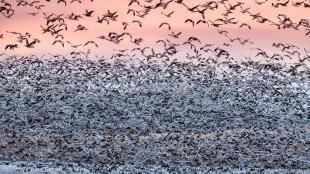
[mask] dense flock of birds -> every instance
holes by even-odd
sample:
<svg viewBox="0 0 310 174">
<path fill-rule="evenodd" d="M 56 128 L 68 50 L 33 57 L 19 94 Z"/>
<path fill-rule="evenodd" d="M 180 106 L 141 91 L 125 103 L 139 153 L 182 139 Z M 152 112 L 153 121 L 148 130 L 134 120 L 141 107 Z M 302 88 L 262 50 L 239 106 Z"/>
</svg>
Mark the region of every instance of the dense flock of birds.
<svg viewBox="0 0 310 174">
<path fill-rule="evenodd" d="M 86 58 L 50 57 L 50 59 L 10 56 L 0 61 L 0 120 L 1 124 L 0 135 L 0 159 L 7 161 L 28 161 L 31 165 L 23 163 L 20 167 L 26 171 L 33 169 L 32 160 L 42 163 L 34 163 L 40 167 L 62 166 L 66 171 L 75 173 L 81 168 L 88 169 L 90 173 L 113 172 L 174 172 L 178 173 L 232 171 L 240 168 L 245 169 L 244 173 L 253 172 L 255 173 L 273 169 L 288 171 L 301 170 L 309 170 L 310 166 L 309 160 L 310 72 L 308 67 L 300 66 L 287 66 L 277 63 L 264 64 L 251 60 L 245 61 L 240 64 L 230 63 L 222 63 L 225 58 L 207 64 L 175 61 L 167 64 L 166 60 L 146 62 L 123 58 L 90 60 Z"/>
<path fill-rule="evenodd" d="M 32 49 L 41 43 L 41 39 L 35 37 L 30 32 L 22 33 L 10 30 L 0 34 L 0 42 L 8 35 L 16 35 L 16 42 L 7 43 L 4 49 L 7 52 L 0 53 L 0 162 L 8 165 L 15 161 L 22 161 L 21 168 L 30 173 L 34 166 L 38 168 L 62 166 L 66 170 L 73 173 L 82 172 L 79 168 L 86 168 L 89 173 L 128 173 L 132 172 L 155 173 L 231 172 L 239 169 L 246 173 L 271 173 L 273 169 L 293 172 L 298 170 L 309 171 L 310 167 L 310 53 L 308 49 L 285 43 L 274 42 L 271 46 L 280 52 L 276 53 L 253 47 L 254 57 L 234 58 L 226 48 L 235 42 L 245 45 L 255 45 L 254 41 L 239 37 L 234 38 L 228 31 L 220 28 L 224 25 L 238 25 L 238 28 L 253 29 L 250 24 L 240 22 L 231 15 L 237 10 L 251 17 L 256 23 L 269 23 L 279 29 L 291 29 L 303 31 L 309 37 L 310 27 L 308 19 L 294 21 L 285 14 L 278 14 L 278 21 L 271 20 L 240 2 L 232 4 L 227 0 L 209 1 L 193 6 L 188 5 L 184 0 L 157 1 L 153 0 L 130 0 L 127 14 L 138 18 L 132 21 L 121 21 L 123 32 L 112 32 L 98 36 L 97 40 L 90 40 L 77 44 L 65 38 L 64 31 L 80 32 L 92 30 L 83 24 L 71 29 L 66 20 L 78 21 L 83 18 L 96 19 L 98 24 L 118 22 L 119 12 L 109 10 L 101 16 L 94 16 L 95 11 L 86 9 L 84 14 L 49 14 L 42 12 L 46 23 L 41 26 L 43 35 L 49 34 L 55 38 L 51 45 L 76 49 L 66 55 L 45 54 L 41 57 L 36 55 L 24 56 L 12 56 L 7 53 L 23 46 Z M 220 46 L 208 43 L 194 36 L 189 36 L 184 42 L 180 41 L 181 31 L 174 31 L 173 26 L 165 21 L 157 26 L 161 29 L 166 28 L 169 32 L 166 39 L 161 39 L 155 42 L 163 46 L 162 50 L 142 45 L 145 39 L 141 37 L 136 37 L 126 31 L 131 24 L 143 28 L 143 19 L 154 10 L 162 10 L 161 15 L 171 19 L 176 12 L 164 10 L 173 4 L 178 5 L 193 13 L 201 15 L 201 19 L 197 20 L 190 18 L 184 20 L 185 25 L 206 25 L 220 29 L 217 33 L 224 36 L 230 41 Z M 13 18 L 16 8 L 21 6 L 32 7 L 37 10 L 26 15 L 37 16 L 53 0 L 39 1 L 16 0 L 16 2 L 0 0 L 0 13 L 7 18 Z M 135 48 L 114 49 L 113 56 L 97 55 L 95 60 L 90 56 L 93 47 L 100 47 L 98 39 L 118 44 L 129 38 Z M 269 4 L 275 9 L 290 6 L 310 9 L 310 1 L 280 1 L 255 0 L 256 5 Z M 224 5 L 226 10 L 218 20 L 207 19 L 206 11 L 215 10 Z M 58 5 L 68 6 L 75 3 L 83 3 L 83 0 L 55 0 Z M 185 45 L 192 51 L 186 52 L 182 60 L 175 58 Z M 86 51 L 78 49 L 85 46 Z"/>
</svg>

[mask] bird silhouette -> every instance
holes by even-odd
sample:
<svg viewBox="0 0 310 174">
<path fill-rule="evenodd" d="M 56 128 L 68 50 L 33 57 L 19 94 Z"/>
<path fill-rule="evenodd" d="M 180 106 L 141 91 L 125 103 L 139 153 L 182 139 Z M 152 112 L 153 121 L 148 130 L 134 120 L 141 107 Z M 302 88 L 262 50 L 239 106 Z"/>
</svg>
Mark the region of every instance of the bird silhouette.
<svg viewBox="0 0 310 174">
<path fill-rule="evenodd" d="M 165 22 L 164 22 L 160 24 L 159 27 L 160 28 L 165 25 L 168 27 L 168 30 L 171 30 L 171 27 L 169 23 Z"/>
<path fill-rule="evenodd" d="M 142 27 L 142 22 L 138 20 L 133 20 L 132 23 L 136 23 L 140 26 L 138 27 Z"/>
<path fill-rule="evenodd" d="M 186 23 L 190 22 L 194 28 L 195 22 L 191 19 L 186 19 L 185 22 Z"/>
<path fill-rule="evenodd" d="M 172 33 L 168 35 L 174 38 L 179 38 L 179 36 L 183 33 L 181 32 L 176 33 L 172 32 Z"/>
<path fill-rule="evenodd" d="M 61 47 L 64 47 L 64 45 L 63 41 L 59 40 L 56 40 L 51 44 L 54 45 L 58 43 L 59 43 L 63 46 Z"/>
<path fill-rule="evenodd" d="M 94 10 L 90 10 L 90 11 L 86 9 L 84 14 L 83 15 L 87 17 L 91 17 L 94 12 Z"/>
<path fill-rule="evenodd" d="M 128 22 L 122 22 L 123 28 L 123 30 L 126 30 L 129 24 Z"/>
<path fill-rule="evenodd" d="M 36 16 L 40 13 L 25 13 L 32 16 Z"/>
<path fill-rule="evenodd" d="M 36 43 L 40 43 L 40 40 L 38 39 L 34 39 L 33 41 L 29 42 L 30 41 L 26 38 L 23 39 L 27 42 L 26 43 L 25 47 L 30 48 L 34 48 L 34 46 Z"/>
<path fill-rule="evenodd" d="M 63 3 L 66 7 L 67 3 L 66 0 L 58 0 L 57 2 L 58 4 Z"/>
<path fill-rule="evenodd" d="M 69 41 L 66 42 L 71 45 L 70 46 L 70 47 L 75 48 L 77 48 L 83 45 L 84 44 L 74 44 Z"/>
<path fill-rule="evenodd" d="M 174 13 L 174 11 L 171 12 L 167 14 L 166 14 L 162 12 L 160 13 L 167 17 L 170 18 Z"/>
<path fill-rule="evenodd" d="M 203 20 L 199 20 L 196 22 L 196 26 L 197 25 L 201 23 L 207 24 L 209 27 L 209 23 L 207 21 Z"/>
<path fill-rule="evenodd" d="M 272 7 L 279 8 L 279 6 L 286 7 L 287 7 L 287 6 L 289 2 L 289 0 L 286 0 L 288 1 L 281 3 L 283 2 L 272 3 Z"/>
<path fill-rule="evenodd" d="M 5 50 L 10 49 L 11 50 L 15 50 L 13 49 L 18 48 L 18 45 L 16 44 L 8 44 L 7 46 L 6 44 Z"/>
<path fill-rule="evenodd" d="M 132 41 L 131 42 L 137 45 L 140 45 L 141 42 L 143 42 L 143 39 L 141 38 L 136 38 Z"/>
<path fill-rule="evenodd" d="M 87 31 L 88 29 L 84 26 L 80 24 L 79 24 L 74 32 L 81 31 Z"/>
<path fill-rule="evenodd" d="M 134 3 L 135 3 L 140 6 L 140 2 L 137 0 L 131 0 L 128 5 L 129 6 L 130 6 Z"/>
<path fill-rule="evenodd" d="M 238 27 L 240 28 L 244 27 L 244 26 L 248 28 L 250 30 L 251 30 L 251 26 L 249 24 L 243 23 Z"/>
<path fill-rule="evenodd" d="M 98 49 L 98 44 L 94 41 L 88 41 L 83 45 L 86 46 L 89 44 L 92 44 L 96 46 Z"/>
</svg>

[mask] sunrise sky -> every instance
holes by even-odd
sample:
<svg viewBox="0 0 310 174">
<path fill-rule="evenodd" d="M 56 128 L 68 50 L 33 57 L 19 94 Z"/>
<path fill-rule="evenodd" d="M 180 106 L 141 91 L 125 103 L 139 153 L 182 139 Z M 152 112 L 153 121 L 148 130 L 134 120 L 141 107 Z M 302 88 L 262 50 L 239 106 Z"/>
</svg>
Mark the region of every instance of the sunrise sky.
<svg viewBox="0 0 310 174">
<path fill-rule="evenodd" d="M 185 23 L 185 20 L 189 18 L 197 21 L 203 17 L 198 13 L 193 13 L 186 9 L 183 5 L 173 2 L 165 9 L 161 7 L 151 11 L 148 15 L 142 18 L 127 13 L 127 9 L 142 10 L 144 9 L 135 3 L 128 7 L 130 0 L 93 0 L 83 0 L 82 3 L 76 2 L 70 3 L 71 0 L 67 0 L 67 6 L 54 0 L 47 2 L 42 0 L 37 5 L 41 4 L 46 5 L 39 10 L 32 6 L 17 6 L 17 2 L 8 0 L 3 1 L 10 3 L 15 11 L 14 15 L 9 18 L 4 17 L 3 12 L 0 15 L 0 35 L 3 34 L 3 37 L 0 41 L 0 53 L 23 55 L 27 55 L 34 54 L 41 55 L 49 53 L 54 54 L 67 54 L 72 51 L 85 50 L 89 49 L 94 53 L 98 55 L 106 55 L 114 53 L 114 49 L 130 49 L 138 47 L 126 37 L 120 44 L 116 44 L 96 38 L 101 35 L 107 36 L 109 32 L 115 32 L 120 33 L 124 32 L 122 22 L 128 22 L 129 26 L 125 32 L 131 33 L 134 38 L 144 38 L 140 47 L 149 46 L 159 50 L 163 48 L 162 44 L 154 43 L 160 39 L 168 39 L 173 42 L 181 44 L 191 36 L 199 38 L 203 45 L 207 43 L 215 44 L 220 47 L 229 50 L 235 57 L 242 56 L 253 56 L 258 52 L 253 52 L 253 48 L 260 48 L 271 52 L 275 51 L 271 44 L 279 42 L 296 45 L 300 48 L 310 48 L 310 35 L 306 36 L 307 31 L 304 26 L 296 30 L 292 28 L 280 29 L 269 23 L 257 23 L 249 14 L 241 13 L 241 9 L 238 7 L 226 18 L 235 18 L 234 21 L 238 21 L 238 24 L 232 24 L 222 25 L 218 28 L 213 26 L 201 23 L 193 28 L 190 23 Z M 286 7 L 273 8 L 272 3 L 286 1 L 268 1 L 260 5 L 252 1 L 238 0 L 240 1 L 230 0 L 224 4 L 218 3 L 219 7 L 213 10 L 209 9 L 205 11 L 206 20 L 210 25 L 210 22 L 220 18 L 224 18 L 225 7 L 237 4 L 237 2 L 244 2 L 243 8 L 250 8 L 249 11 L 253 14 L 258 13 L 262 16 L 279 24 L 278 14 L 286 14 L 296 25 L 302 19 L 309 19 L 309 12 L 310 8 L 298 7 L 293 6 L 294 1 L 291 0 Z M 65 21 L 68 25 L 68 30 L 63 32 L 65 45 L 64 49 L 60 44 L 51 45 L 55 39 L 50 33 L 43 33 L 40 25 L 45 26 L 46 24 L 43 13 L 49 14 L 53 13 L 67 16 L 72 13 L 82 15 L 86 9 L 95 11 L 91 17 L 84 17 L 77 21 L 72 21 L 66 18 Z M 23 43 L 18 43 L 15 35 L 6 32 L 9 31 L 20 32 L 22 33 L 29 32 L 33 38 L 37 38 L 42 41 L 33 48 L 26 48 Z M 119 16 L 116 21 L 112 21 L 108 26 L 106 22 L 100 24 L 96 22 L 97 16 L 101 16 L 107 12 L 108 9 L 112 12 L 116 11 Z M 231 43 L 227 37 L 218 33 L 219 30 L 227 30 L 230 37 L 235 38 L 240 37 L 244 39 L 248 39 L 255 44 L 242 45 L 237 42 Z M 99 44 L 99 48 L 89 45 L 85 47 L 72 48 L 66 41 L 76 44 L 83 44 L 88 40 L 92 40 Z M 183 3 L 191 7 L 211 1 L 199 0 L 184 0 Z M 156 5 L 160 0 L 154 0 L 150 3 L 140 0 L 140 5 Z M 11 50 L 5 50 L 6 44 L 18 44 L 18 48 Z M 178 40 L 167 35 L 173 32 L 182 32 Z M 74 32 L 74 31 L 79 24 L 85 26 L 89 30 Z M 163 22 L 169 22 L 171 26 L 170 32 L 167 27 L 157 28 Z M 136 23 L 130 23 L 134 20 L 141 20 L 143 27 L 140 28 Z M 251 26 L 251 30 L 245 27 L 239 28 L 242 23 L 246 23 Z M 189 49 L 188 46 L 182 46 L 179 51 L 185 51 Z M 163 15 L 161 12 L 167 14 L 174 11 L 170 18 Z M 35 16 L 29 15 L 30 12 L 38 12 L 39 14 Z M 224 46 L 223 43 L 229 43 L 229 46 Z M 4 6 L 4 2 L 1 2 L 0 6 Z M 33 1 L 26 0 L 29 4 Z M 260 0 L 257 2 L 262 2 L 265 0 Z"/>
</svg>

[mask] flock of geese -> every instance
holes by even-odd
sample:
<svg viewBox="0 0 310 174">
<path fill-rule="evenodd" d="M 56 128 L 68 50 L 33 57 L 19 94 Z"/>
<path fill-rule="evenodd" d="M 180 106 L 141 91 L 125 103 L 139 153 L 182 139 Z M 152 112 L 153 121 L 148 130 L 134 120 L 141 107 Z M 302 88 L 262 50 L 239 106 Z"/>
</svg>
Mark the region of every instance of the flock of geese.
<svg viewBox="0 0 310 174">
<path fill-rule="evenodd" d="M 258 11 L 248 6 L 243 2 L 232 3 L 227 0 L 211 1 L 207 1 L 203 3 L 192 6 L 188 5 L 184 0 L 157 1 L 153 0 L 131 0 L 128 4 L 127 15 L 135 18 L 131 21 L 121 21 L 120 16 L 120 12 L 109 10 L 105 13 L 99 16 L 95 16 L 96 10 L 86 9 L 83 14 L 69 13 L 71 14 L 57 14 L 44 12 L 44 8 L 46 8 L 52 0 L 43 1 L 35 0 L 36 1 L 16 0 L 15 4 L 13 1 L 0 0 L 0 11 L 3 17 L 14 19 L 15 9 L 23 7 L 31 7 L 35 8 L 34 12 L 29 12 L 25 15 L 37 16 L 42 14 L 47 23 L 41 25 L 42 35 L 51 35 L 54 39 L 50 44 L 53 46 L 57 46 L 76 49 L 82 49 L 83 46 L 87 49 L 100 48 L 100 40 L 111 42 L 115 44 L 119 44 L 128 38 L 133 45 L 140 46 L 148 38 L 136 37 L 127 31 L 129 25 L 135 25 L 138 27 L 143 28 L 144 19 L 148 19 L 147 17 L 154 11 L 161 11 L 160 13 L 167 18 L 173 18 L 176 11 L 167 11 L 168 7 L 173 6 L 180 6 L 191 13 L 201 15 L 200 19 L 190 18 L 184 20 L 184 24 L 194 27 L 198 25 L 206 25 L 210 27 L 218 28 L 218 33 L 226 37 L 228 42 L 223 43 L 222 47 L 226 48 L 231 46 L 233 42 L 238 42 L 242 45 L 256 45 L 251 39 L 241 37 L 233 38 L 228 31 L 221 28 L 227 25 L 232 26 L 234 25 L 241 29 L 253 30 L 251 24 L 240 21 L 233 14 L 241 12 L 242 15 L 250 17 L 254 23 L 268 24 L 274 26 L 278 29 L 291 29 L 305 32 L 305 37 L 309 37 L 310 29 L 309 19 L 305 18 L 295 21 L 289 16 L 285 14 L 278 14 L 276 20 L 272 20 L 264 16 L 263 12 L 255 12 Z M 66 32 L 91 32 L 92 29 L 82 23 L 72 29 L 68 21 L 79 21 L 84 18 L 95 21 L 99 24 L 104 24 L 109 25 L 113 22 L 120 22 L 123 28 L 123 32 L 114 31 L 110 32 L 106 35 L 102 34 L 97 36 L 97 40 L 89 40 L 82 43 L 76 44 L 66 38 Z M 5 40 L 10 35 L 16 35 L 17 43 L 7 43 L 4 48 L 5 51 L 14 50 L 23 46 L 27 48 L 34 48 L 41 43 L 42 38 L 35 37 L 39 33 L 30 33 L 29 31 L 24 33 L 13 31 L 7 31 L 4 33 L 0 33 L 0 42 Z M 255 1 L 255 4 L 259 6 L 268 3 L 273 8 L 284 8 L 290 6 L 297 8 L 309 8 L 310 4 L 307 0 L 297 2 L 288 0 L 275 2 L 270 3 L 266 0 Z M 161 39 L 169 41 L 176 38 L 176 45 L 181 44 L 178 42 L 183 31 L 174 31 L 173 24 L 164 21 L 158 24 L 158 29 L 166 29 L 170 32 L 166 35 L 171 38 Z M 58 6 L 66 6 L 77 3 L 83 4 L 87 0 L 56 0 Z M 221 14 L 222 18 L 212 19 L 208 19 L 207 15 L 208 11 L 215 11 L 224 7 L 225 11 Z M 267 58 L 266 54 L 259 54 Z M 193 44 L 187 44 L 192 47 Z M 90 2 L 96 3 L 94 0 Z M 203 56 L 207 56 L 205 52 Z M 170 47 L 164 48 L 169 49 Z"/>
<path fill-rule="evenodd" d="M 56 0 L 34 1 L 18 0 L 14 1 L 0 0 L 0 17 L 14 18 L 15 10 L 22 7 L 32 7 L 37 10 L 26 14 L 32 16 L 44 15 L 45 23 L 41 25 L 42 35 L 49 35 L 54 38 L 50 46 L 68 48 L 75 50 L 65 54 L 51 54 L 23 56 L 8 55 L 19 48 L 36 49 L 44 40 L 36 37 L 36 33 L 9 31 L 0 34 L 0 42 L 6 41 L 7 35 L 14 36 L 17 40 L 6 44 L 0 56 L 0 163 L 7 160 L 7 164 L 13 161 L 36 161 L 53 166 L 62 166 L 74 173 L 80 167 L 89 169 L 90 173 L 179 173 L 232 172 L 236 169 L 246 169 L 245 173 L 262 173 L 267 169 L 284 169 L 279 173 L 310 168 L 309 158 L 310 80 L 310 50 L 291 44 L 274 41 L 271 46 L 276 52 L 255 47 L 255 42 L 247 38 L 236 37 L 222 27 L 226 25 L 236 25 L 239 29 L 254 30 L 251 24 L 240 22 L 231 15 L 238 11 L 250 17 L 254 22 L 270 24 L 280 30 L 288 28 L 305 32 L 305 36 L 309 37 L 310 27 L 308 19 L 294 21 L 286 14 L 279 14 L 276 20 L 272 20 L 241 2 L 231 3 L 227 0 L 209 1 L 192 6 L 184 0 L 157 1 L 153 0 L 132 0 L 128 2 L 128 15 L 132 15 L 135 19 L 130 21 L 119 21 L 119 11 L 107 10 L 102 16 L 96 16 L 96 11 L 87 8 L 83 14 L 71 13 L 67 15 L 42 12 L 48 3 L 56 3 L 60 6 L 69 6 L 76 3 L 83 4 L 86 0 Z M 174 4 L 200 16 L 199 20 L 192 18 L 184 19 L 184 24 L 194 27 L 201 25 L 217 28 L 217 33 L 229 41 L 221 45 L 212 44 L 194 36 L 183 36 L 184 32 L 175 30 L 172 24 L 164 22 L 158 24 L 159 29 L 168 31 L 166 39 L 158 39 L 155 43 L 160 49 L 142 45 L 147 38 L 137 37 L 128 31 L 130 25 L 144 28 L 144 18 L 156 10 L 160 10 L 164 18 L 173 18 L 176 12 L 166 10 Z M 121 22 L 121 31 L 111 31 L 105 34 L 98 34 L 97 38 L 78 43 L 68 40 L 64 33 L 69 31 L 73 33 L 91 32 L 91 28 L 81 23 L 72 29 L 68 21 L 79 21 L 83 18 L 96 21 L 100 25 Z M 310 8 L 310 2 L 306 0 L 301 1 L 281 0 L 270 3 L 266 0 L 254 0 L 258 6 L 268 4 L 273 8 L 282 8 L 290 6 L 301 8 Z M 233 43 L 251 46 L 255 56 L 244 56 L 243 60 L 234 58 L 227 48 Z M 95 55 L 96 59 L 92 59 L 91 53 L 94 48 L 101 48 L 99 41 L 109 42 L 120 45 L 110 57 L 103 55 Z M 206 12 L 218 9 L 222 5 L 225 9 L 220 19 L 209 20 Z M 121 48 L 121 44 L 129 39 L 134 48 Z M 182 60 L 174 58 L 182 51 L 184 47 L 188 48 Z M 35 166 L 23 168 L 29 172 Z M 87 0 L 95 4 L 96 0 Z"/>
<path fill-rule="evenodd" d="M 8 56 L 2 55 L 0 81 L 0 137 L 0 158 L 6 160 L 8 165 L 13 161 L 49 161 L 30 165 L 26 162 L 22 162 L 23 170 L 31 172 L 36 166 L 43 167 L 61 166 L 65 169 L 75 173 L 80 168 L 86 168 L 92 173 L 110 173 L 137 172 L 148 173 L 165 172 L 192 173 L 196 171 L 207 172 L 231 172 L 238 167 L 254 173 L 281 168 L 286 173 L 295 169 L 309 168 L 307 144 L 309 123 L 310 79 L 310 69 L 302 64 L 288 67 L 276 62 L 261 63 L 251 59 L 240 63 L 229 62 L 223 57 L 212 60 L 208 63 L 194 62 L 182 62 L 175 60 L 168 62 L 164 59 L 144 61 L 134 60 L 134 57 L 90 60 L 85 57 L 52 56 L 48 59 L 34 56 Z M 285 155 L 289 151 L 290 155 Z"/>
</svg>

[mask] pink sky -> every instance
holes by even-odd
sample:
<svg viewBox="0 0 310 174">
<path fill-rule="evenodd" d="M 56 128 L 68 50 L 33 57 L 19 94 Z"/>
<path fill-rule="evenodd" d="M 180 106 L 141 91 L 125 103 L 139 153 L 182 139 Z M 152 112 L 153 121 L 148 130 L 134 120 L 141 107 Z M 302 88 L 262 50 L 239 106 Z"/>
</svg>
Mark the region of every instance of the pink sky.
<svg viewBox="0 0 310 174">
<path fill-rule="evenodd" d="M 201 15 L 191 13 L 182 5 L 175 3 L 171 3 L 166 10 L 160 8 L 151 11 L 144 19 L 126 14 L 129 8 L 141 10 L 135 3 L 132 6 L 128 7 L 129 0 L 120 0 L 116 1 L 108 0 L 95 0 L 92 2 L 89 0 L 84 0 L 81 4 L 76 2 L 65 6 L 62 4 L 57 4 L 55 0 L 49 3 L 44 0 L 40 3 L 46 5 L 41 10 L 37 10 L 33 7 L 28 7 L 17 6 L 15 1 L 5 0 L 13 4 L 12 8 L 15 10 L 15 14 L 9 19 L 0 14 L 0 33 L 4 34 L 4 39 L 0 39 L 0 53 L 24 55 L 35 54 L 41 55 L 46 53 L 57 54 L 66 54 L 72 51 L 84 50 L 91 49 L 95 54 L 104 55 L 113 52 L 113 49 L 119 49 L 132 48 L 137 47 L 129 39 L 125 39 L 119 44 L 115 44 L 104 40 L 96 39 L 100 35 L 106 35 L 110 32 L 114 31 L 118 33 L 124 32 L 121 23 L 125 21 L 129 23 L 133 20 L 140 20 L 143 24 L 142 28 L 138 27 L 137 24 L 130 24 L 125 32 L 130 32 L 134 38 L 142 37 L 144 41 L 140 46 L 151 46 L 157 49 L 162 49 L 161 44 L 156 44 L 156 40 L 169 38 L 169 40 L 182 44 L 188 37 L 193 36 L 201 39 L 203 43 L 213 43 L 230 51 L 236 56 L 252 56 L 256 54 L 250 49 L 258 47 L 272 51 L 272 42 L 281 42 L 289 44 L 293 44 L 301 48 L 310 48 L 310 37 L 305 36 L 306 30 L 300 26 L 300 30 L 288 29 L 284 29 L 278 30 L 276 27 L 269 24 L 261 24 L 252 20 L 248 14 L 242 14 L 239 7 L 228 17 L 234 17 L 240 22 L 236 25 L 228 25 L 218 28 L 204 24 L 201 24 L 193 28 L 190 24 L 183 23 L 188 17 L 196 21 L 201 19 Z M 51 46 L 55 38 L 49 34 L 43 34 L 40 25 L 45 25 L 45 20 L 43 17 L 43 12 L 48 14 L 53 13 L 59 14 L 64 13 L 66 16 L 72 13 L 79 14 L 83 14 L 85 9 L 95 10 L 93 17 L 89 18 L 84 17 L 78 21 L 70 21 L 66 18 L 66 23 L 68 23 L 68 31 L 63 33 L 65 37 L 64 41 L 69 41 L 76 44 L 83 43 L 89 40 L 93 40 L 97 42 L 100 47 L 96 48 L 92 46 L 76 49 L 72 48 L 67 45 L 63 48 L 58 45 Z M 285 14 L 296 23 L 301 19 L 309 19 L 309 9 L 301 7 L 294 7 L 291 2 L 288 7 L 272 8 L 271 2 L 283 2 L 281 1 L 269 1 L 262 5 L 257 5 L 252 1 L 238 0 L 245 3 L 244 7 L 250 7 L 250 12 L 255 13 L 261 12 L 261 15 L 271 20 L 277 21 L 277 14 Z M 13 51 L 4 49 L 7 44 L 17 43 L 15 36 L 5 31 L 26 32 L 31 33 L 33 37 L 41 40 L 41 42 L 33 48 L 27 48 L 20 44 L 18 48 Z M 238 43 L 232 43 L 231 47 L 226 47 L 222 45 L 225 42 L 229 43 L 228 39 L 216 32 L 222 29 L 227 30 L 232 38 L 240 37 L 244 39 L 249 39 L 255 44 L 244 46 Z M 105 22 L 99 25 L 96 21 L 97 17 L 102 15 L 108 11 L 118 11 L 119 16 L 118 21 L 112 22 L 109 26 Z M 225 8 L 221 3 L 219 8 L 213 11 L 209 10 L 206 11 L 206 20 L 214 20 L 218 18 L 223 18 L 222 14 Z M 182 1 L 189 6 L 194 6 L 208 1 L 198 0 L 193 1 L 187 0 Z M 177 32 L 182 32 L 181 36 L 178 40 L 167 35 L 172 31 Z M 85 26 L 90 30 L 86 31 L 73 32 L 80 23 Z M 166 27 L 157 28 L 163 22 L 169 22 L 172 28 L 170 32 Z M 245 28 L 239 28 L 241 23 L 247 23 L 251 25 L 252 31 Z M 167 13 L 175 11 L 171 18 L 166 18 L 161 12 Z M 25 14 L 29 12 L 39 12 L 40 14 L 35 17 Z M 231 0 L 224 5 L 235 4 L 239 1 Z M 153 0 L 153 5 L 160 0 Z M 149 4 L 144 2 L 140 0 L 142 4 Z"/>
</svg>

